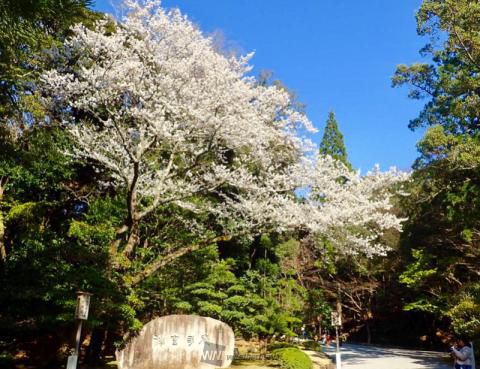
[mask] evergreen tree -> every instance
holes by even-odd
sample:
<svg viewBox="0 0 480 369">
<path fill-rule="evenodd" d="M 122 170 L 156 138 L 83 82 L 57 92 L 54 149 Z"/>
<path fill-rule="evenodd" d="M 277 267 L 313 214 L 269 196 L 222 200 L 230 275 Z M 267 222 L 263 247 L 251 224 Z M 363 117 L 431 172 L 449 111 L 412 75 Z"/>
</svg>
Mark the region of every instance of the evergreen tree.
<svg viewBox="0 0 480 369">
<path fill-rule="evenodd" d="M 430 42 L 421 50 L 424 55 L 432 57 L 432 62 L 398 66 L 393 81 L 394 86 L 410 86 L 409 97 L 417 100 L 426 99 L 426 103 L 418 117 L 410 121 L 409 128 L 428 127 L 427 131 L 418 145 L 420 156 L 415 162 L 409 197 L 403 201 L 403 208 L 409 221 L 405 222 L 401 245 L 407 256 L 405 269 L 399 280 L 412 291 L 404 309 L 432 313 L 442 321 L 451 321 L 451 328 L 458 334 L 467 334 L 473 339 L 480 340 L 480 278 L 479 274 L 480 212 L 479 198 L 480 194 L 479 152 L 480 142 L 480 92 L 478 88 L 480 81 L 480 8 L 477 0 L 424 0 L 417 14 L 417 28 L 419 35 L 430 37 Z"/>
<path fill-rule="evenodd" d="M 329 114 L 323 137 L 320 146 L 320 151 L 319 149 L 321 155 L 329 155 L 346 165 L 350 170 L 352 167 L 348 160 L 347 153 L 344 142 L 343 135 L 339 130 L 337 121 L 335 115 L 332 110 Z"/>
</svg>

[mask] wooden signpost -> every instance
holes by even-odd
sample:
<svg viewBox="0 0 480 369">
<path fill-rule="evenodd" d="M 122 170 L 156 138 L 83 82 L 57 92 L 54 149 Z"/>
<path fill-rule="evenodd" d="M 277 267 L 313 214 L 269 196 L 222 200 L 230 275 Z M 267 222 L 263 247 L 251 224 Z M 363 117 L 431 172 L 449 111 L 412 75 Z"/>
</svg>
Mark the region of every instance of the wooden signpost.
<svg viewBox="0 0 480 369">
<path fill-rule="evenodd" d="M 75 313 L 75 318 L 77 321 L 77 330 L 76 335 L 75 350 L 73 354 L 68 357 L 67 365 L 67 369 L 76 369 L 77 367 L 80 346 L 81 338 L 81 333 L 83 321 L 88 319 L 89 307 L 90 303 L 91 293 L 79 291 L 77 294 L 77 303 Z"/>
<path fill-rule="evenodd" d="M 331 324 L 335 326 L 336 336 L 336 369 L 341 369 L 341 359 L 340 342 L 340 338 L 339 331 L 342 325 L 342 308 L 339 296 L 340 296 L 340 291 L 339 289 L 339 294 L 337 299 L 336 310 L 331 312 Z"/>
</svg>

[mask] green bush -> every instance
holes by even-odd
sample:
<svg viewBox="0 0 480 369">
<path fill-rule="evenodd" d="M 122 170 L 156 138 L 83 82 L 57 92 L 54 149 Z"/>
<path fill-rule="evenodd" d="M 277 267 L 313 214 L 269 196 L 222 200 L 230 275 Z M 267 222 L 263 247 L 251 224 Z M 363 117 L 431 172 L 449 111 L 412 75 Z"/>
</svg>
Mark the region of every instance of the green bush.
<svg viewBox="0 0 480 369">
<path fill-rule="evenodd" d="M 472 285 L 467 292 L 457 298 L 454 305 L 447 313 L 451 319 L 451 323 L 455 333 L 472 338 L 479 337 L 480 335 L 480 284 Z"/>
<path fill-rule="evenodd" d="M 296 348 L 296 346 L 290 343 L 284 342 L 274 342 L 270 344 L 269 344 L 267 349 L 271 352 L 278 349 L 287 348 Z"/>
<path fill-rule="evenodd" d="M 322 351 L 322 347 L 318 342 L 311 340 L 310 341 L 306 341 L 302 343 L 305 349 L 311 350 L 315 351 L 320 352 Z"/>
<path fill-rule="evenodd" d="M 273 357 L 279 361 L 281 369 L 312 369 L 312 362 L 309 356 L 303 352 L 299 349 L 294 347 L 289 347 L 285 348 L 277 349 L 272 352 Z"/>
</svg>

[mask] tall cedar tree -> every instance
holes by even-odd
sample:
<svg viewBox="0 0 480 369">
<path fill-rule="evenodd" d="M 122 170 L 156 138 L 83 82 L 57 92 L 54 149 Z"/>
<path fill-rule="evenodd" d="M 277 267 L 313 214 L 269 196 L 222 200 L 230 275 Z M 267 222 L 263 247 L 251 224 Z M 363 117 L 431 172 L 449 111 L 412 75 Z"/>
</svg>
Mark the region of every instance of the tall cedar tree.
<svg viewBox="0 0 480 369">
<path fill-rule="evenodd" d="M 319 151 L 321 155 L 329 155 L 346 165 L 350 170 L 352 167 L 348 160 L 347 153 L 344 142 L 343 135 L 339 130 L 337 121 L 335 115 L 332 110 L 329 114 L 323 137 L 321 142 Z"/>
</svg>

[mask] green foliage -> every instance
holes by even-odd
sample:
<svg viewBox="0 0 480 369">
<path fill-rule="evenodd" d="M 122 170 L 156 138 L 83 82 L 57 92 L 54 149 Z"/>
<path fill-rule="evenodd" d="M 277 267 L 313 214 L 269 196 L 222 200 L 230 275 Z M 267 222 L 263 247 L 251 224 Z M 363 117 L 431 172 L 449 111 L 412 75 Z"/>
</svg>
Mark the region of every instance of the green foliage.
<svg viewBox="0 0 480 369">
<path fill-rule="evenodd" d="M 296 345 L 285 342 L 272 342 L 274 343 L 270 343 L 267 348 L 268 351 L 273 351 L 278 349 L 289 348 L 294 348 L 298 347 Z"/>
<path fill-rule="evenodd" d="M 3 0 L 0 4 L 0 74 L 2 81 L 0 88 L 0 111 L 5 119 L 29 124 L 43 120 L 44 113 L 39 102 L 39 97 L 36 93 L 36 84 L 39 76 L 48 60 L 46 50 L 53 47 L 61 46 L 61 42 L 70 32 L 69 27 L 76 23 L 82 22 L 91 26 L 95 20 L 99 19 L 99 14 L 87 9 L 92 2 L 88 0 L 45 0 L 41 1 L 29 0 Z"/>
<path fill-rule="evenodd" d="M 303 347 L 306 349 L 315 351 L 320 352 L 322 352 L 322 346 L 317 341 L 313 341 L 312 340 L 308 341 L 302 342 Z"/>
<path fill-rule="evenodd" d="M 419 146 L 422 156 L 417 162 L 417 169 L 413 177 L 414 181 L 410 185 L 410 196 L 402 202 L 409 220 L 406 224 L 402 244 L 408 254 L 405 270 L 401 276 L 399 281 L 418 292 L 418 301 L 410 301 L 406 307 L 422 306 L 422 310 L 429 309 L 436 310 L 441 316 L 448 310 L 447 305 L 457 303 L 451 297 L 456 295 L 460 286 L 475 280 L 478 267 L 478 249 L 476 245 L 479 239 L 478 230 L 480 226 L 480 207 L 478 201 L 480 194 L 480 178 L 478 174 L 478 138 L 467 135 L 455 135 L 447 133 L 442 126 L 435 126 L 428 130 L 424 138 L 420 141 Z"/>
<path fill-rule="evenodd" d="M 321 322 L 324 327 L 328 327 L 330 322 L 329 322 L 332 309 L 332 304 L 325 296 L 324 290 L 320 288 L 312 288 L 308 290 L 307 303 L 306 308 L 304 312 L 306 321 L 316 321 L 320 318 Z"/>
<path fill-rule="evenodd" d="M 292 316 L 282 311 L 274 299 L 266 297 L 261 290 L 265 287 L 263 277 L 256 271 L 250 270 L 238 279 L 233 272 L 235 264 L 232 259 L 219 260 L 210 267 L 209 274 L 201 281 L 186 286 L 184 300 L 174 304 L 177 309 L 186 308 L 185 312 L 192 312 L 216 318 L 226 322 L 233 326 L 238 333 L 244 336 L 249 337 L 253 335 L 292 334 L 289 328 L 290 324 L 296 321 Z"/>
<path fill-rule="evenodd" d="M 470 0 L 425 0 L 417 14 L 417 28 L 419 35 L 430 36 L 430 43 L 423 48 L 422 53 L 433 56 L 433 64 L 416 64 L 409 66 L 402 65 L 398 66 L 393 82 L 393 86 L 406 85 L 411 86 L 410 97 L 417 99 L 425 98 L 429 99 L 418 118 L 414 119 L 410 122 L 410 128 L 414 129 L 421 126 L 442 125 L 449 133 L 472 134 L 478 133 L 478 119 L 480 115 L 478 87 L 480 82 L 478 71 L 480 66 L 480 49 L 479 24 L 480 9 L 478 2 Z M 441 41 L 446 38 L 446 42 Z"/>
<path fill-rule="evenodd" d="M 467 291 L 462 293 L 457 300 L 455 305 L 448 311 L 448 315 L 452 320 L 452 325 L 455 332 L 460 335 L 465 335 L 468 337 L 480 337 L 480 284 L 476 284 L 470 287 Z"/>
<path fill-rule="evenodd" d="M 421 156 L 415 163 L 415 167 L 419 169 L 424 168 L 431 164 L 439 166 L 442 165 L 442 169 L 450 171 L 457 170 L 467 170 L 480 165 L 480 161 L 479 156 L 480 152 L 479 145 L 479 137 L 466 134 L 455 134 L 449 133 L 440 125 L 436 125 L 429 128 L 424 136 L 419 142 L 417 146 Z"/>
<path fill-rule="evenodd" d="M 327 121 L 322 140 L 320 144 L 320 148 L 319 150 L 321 155 L 328 155 L 341 162 L 349 168 L 352 169 L 351 165 L 348 160 L 346 148 L 344 142 L 343 136 L 338 127 L 334 112 L 330 112 Z"/>
<path fill-rule="evenodd" d="M 439 301 L 432 302 L 432 298 L 422 297 L 421 295 L 416 297 L 415 301 L 407 303 L 403 306 L 403 310 L 408 311 L 419 311 L 431 313 L 441 314 L 442 310 L 439 305 Z"/>
<path fill-rule="evenodd" d="M 281 369 L 312 369 L 313 365 L 311 360 L 309 356 L 297 348 L 289 347 L 291 348 L 285 348 L 277 349 L 272 352 L 273 357 L 279 361 Z"/>
<path fill-rule="evenodd" d="M 409 190 L 411 195 L 401 203 L 408 219 L 401 242 L 405 266 L 399 280 L 412 290 L 404 309 L 434 312 L 438 318 L 451 320 L 453 330 L 478 336 L 478 308 L 474 291 L 478 283 L 479 255 L 478 249 L 480 222 L 480 177 L 478 172 L 480 156 L 479 134 L 480 100 L 479 90 L 480 80 L 480 7 L 478 1 L 466 0 L 424 0 L 417 14 L 417 29 L 419 34 L 431 39 L 421 52 L 432 57 L 431 63 L 398 66 L 393 81 L 394 86 L 407 85 L 411 87 L 409 97 L 416 99 L 427 99 L 426 104 L 418 117 L 410 121 L 409 128 L 429 127 L 423 138 L 418 144 L 419 156 L 414 166 L 415 170 Z"/>
<path fill-rule="evenodd" d="M 140 295 L 146 306 L 138 311 L 138 315 L 142 316 L 143 312 L 149 315 L 153 312 L 158 315 L 173 313 L 191 313 L 211 316 L 226 322 L 232 326 L 237 334 L 246 338 L 270 336 L 274 334 L 291 336 L 295 335 L 293 330 L 301 325 L 301 320 L 297 316 L 301 315 L 304 308 L 304 291 L 298 284 L 295 276 L 286 269 L 283 274 L 283 259 L 277 259 L 277 248 L 282 249 L 284 241 L 274 236 L 264 235 L 253 242 L 260 250 L 252 253 L 257 257 L 248 263 L 244 259 L 249 257 L 250 250 L 241 246 L 245 240 L 231 241 L 228 248 L 219 252 L 216 246 L 208 247 L 181 258 L 161 270 L 141 287 Z M 221 253 L 231 253 L 236 258 L 228 257 Z"/>
<path fill-rule="evenodd" d="M 424 284 L 428 284 L 430 280 L 434 277 L 438 277 L 438 272 L 436 268 L 431 268 L 432 262 L 431 255 L 425 255 L 425 251 L 417 249 L 412 249 L 412 255 L 415 261 L 409 264 L 406 270 L 400 277 L 400 282 L 412 288 Z"/>
</svg>

